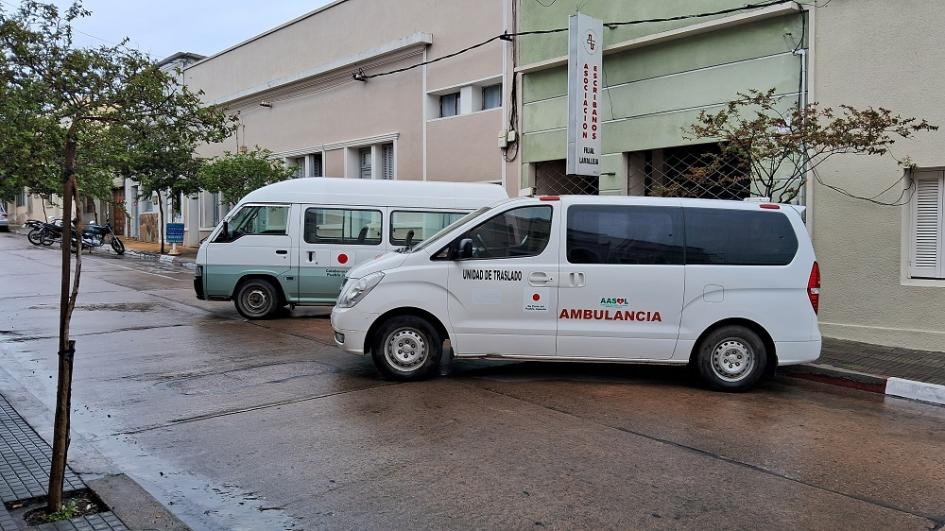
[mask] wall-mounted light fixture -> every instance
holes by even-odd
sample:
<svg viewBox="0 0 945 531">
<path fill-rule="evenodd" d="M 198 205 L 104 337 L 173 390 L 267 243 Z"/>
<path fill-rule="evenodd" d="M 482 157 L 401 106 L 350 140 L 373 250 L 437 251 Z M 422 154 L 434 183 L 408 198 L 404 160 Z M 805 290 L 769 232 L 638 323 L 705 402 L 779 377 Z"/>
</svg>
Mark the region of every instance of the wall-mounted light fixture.
<svg viewBox="0 0 945 531">
<path fill-rule="evenodd" d="M 272 102 L 264 100 L 259 102 L 259 106 L 267 108 L 272 108 Z"/>
</svg>

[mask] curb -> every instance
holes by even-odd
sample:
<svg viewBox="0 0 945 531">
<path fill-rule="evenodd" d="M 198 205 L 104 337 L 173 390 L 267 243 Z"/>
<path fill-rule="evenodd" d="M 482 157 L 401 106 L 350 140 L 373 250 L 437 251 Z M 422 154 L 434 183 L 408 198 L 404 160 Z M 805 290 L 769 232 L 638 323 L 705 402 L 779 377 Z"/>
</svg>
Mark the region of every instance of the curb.
<svg viewBox="0 0 945 531">
<path fill-rule="evenodd" d="M 169 264 L 175 264 L 192 270 L 196 269 L 195 260 L 192 258 L 188 258 L 179 256 L 163 255 L 156 253 L 126 249 L 124 256 L 137 259 L 153 261 Z M 23 225 L 18 226 L 11 226 L 10 232 L 15 234 L 26 235 L 28 232 Z M 118 255 L 109 247 L 103 245 L 102 249 L 109 254 Z"/>
<path fill-rule="evenodd" d="M 192 270 L 196 268 L 195 260 L 191 258 L 167 255 L 163 255 L 156 253 L 126 249 L 124 256 L 137 259 L 152 261 L 168 264 L 175 264 Z M 115 253 L 109 249 L 112 254 L 116 254 Z"/>
<path fill-rule="evenodd" d="M 900 398 L 904 398 L 932 404 L 945 406 L 945 385 L 936 384 L 894 377 L 881 376 L 844 369 L 828 365 L 818 364 L 806 364 L 783 368 L 783 373 L 790 377 L 806 379 Z"/>
</svg>

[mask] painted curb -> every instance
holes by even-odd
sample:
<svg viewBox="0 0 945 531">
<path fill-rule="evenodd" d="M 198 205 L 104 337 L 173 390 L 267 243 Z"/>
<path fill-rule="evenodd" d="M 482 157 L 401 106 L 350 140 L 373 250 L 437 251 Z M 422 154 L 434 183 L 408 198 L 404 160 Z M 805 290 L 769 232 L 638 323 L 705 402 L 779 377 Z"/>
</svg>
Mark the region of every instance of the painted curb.
<svg viewBox="0 0 945 531">
<path fill-rule="evenodd" d="M 931 383 L 911 380 L 895 377 L 886 377 L 844 369 L 828 365 L 816 364 L 807 364 L 787 367 L 781 370 L 788 376 L 799 378 L 871 392 L 899 398 L 904 398 L 932 404 L 945 406 L 945 386 Z"/>
<path fill-rule="evenodd" d="M 885 394 L 940 405 L 945 405 L 945 386 L 941 385 L 924 382 L 908 380 L 894 377 L 890 377 L 887 381 Z"/>
</svg>

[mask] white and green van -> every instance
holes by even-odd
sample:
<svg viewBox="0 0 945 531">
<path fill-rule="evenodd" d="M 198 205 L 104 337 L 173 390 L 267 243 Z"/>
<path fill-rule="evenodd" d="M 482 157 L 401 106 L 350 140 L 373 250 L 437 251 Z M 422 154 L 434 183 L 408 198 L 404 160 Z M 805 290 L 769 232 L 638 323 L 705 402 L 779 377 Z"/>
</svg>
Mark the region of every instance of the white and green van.
<svg viewBox="0 0 945 531">
<path fill-rule="evenodd" d="M 268 318 L 285 305 L 334 305 L 348 268 L 392 251 L 413 246 L 472 211 L 508 198 L 503 187 L 492 184 L 341 179 L 335 178 L 307 178 L 280 182 L 259 189 L 247 195 L 234 207 L 201 245 L 197 257 L 194 285 L 197 298 L 203 300 L 232 300 L 240 314 L 249 319 Z"/>
</svg>

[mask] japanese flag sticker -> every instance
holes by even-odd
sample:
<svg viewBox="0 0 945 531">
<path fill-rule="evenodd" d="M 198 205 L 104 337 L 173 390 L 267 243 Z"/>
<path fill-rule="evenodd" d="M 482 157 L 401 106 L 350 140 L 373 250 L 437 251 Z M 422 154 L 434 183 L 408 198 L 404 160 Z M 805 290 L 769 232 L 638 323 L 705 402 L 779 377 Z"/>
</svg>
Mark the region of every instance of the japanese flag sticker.
<svg viewBox="0 0 945 531">
<path fill-rule="evenodd" d="M 550 292 L 549 288 L 526 286 L 524 291 L 523 304 L 523 310 L 526 312 L 545 312 L 549 311 L 550 297 Z"/>
</svg>

